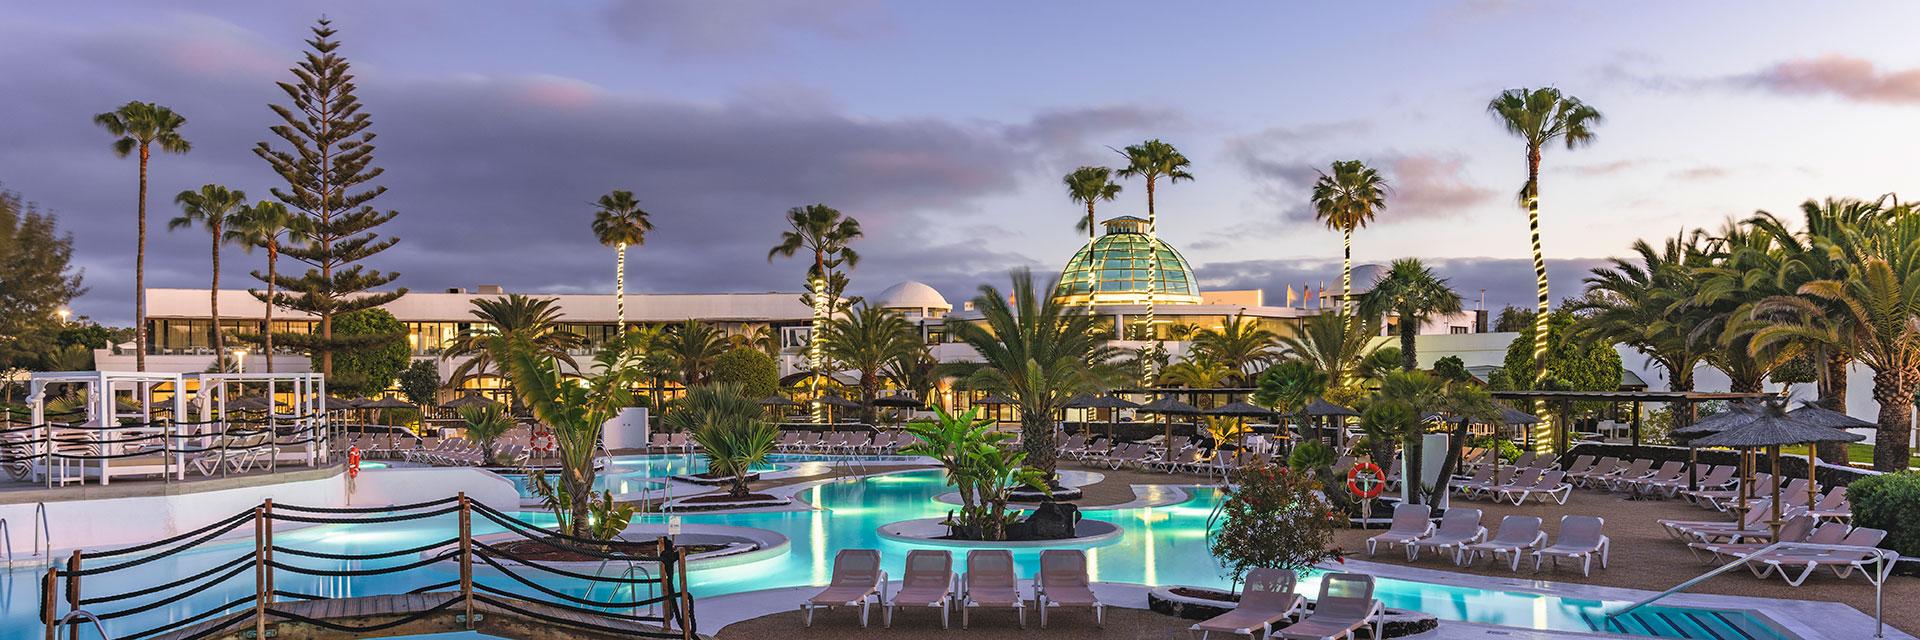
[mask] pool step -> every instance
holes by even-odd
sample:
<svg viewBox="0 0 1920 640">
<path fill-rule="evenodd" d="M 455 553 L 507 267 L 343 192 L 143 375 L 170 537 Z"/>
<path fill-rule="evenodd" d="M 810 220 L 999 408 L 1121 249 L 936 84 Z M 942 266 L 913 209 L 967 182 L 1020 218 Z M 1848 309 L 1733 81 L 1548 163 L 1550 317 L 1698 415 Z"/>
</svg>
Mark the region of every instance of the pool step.
<svg viewBox="0 0 1920 640">
<path fill-rule="evenodd" d="M 1647 606 L 1616 618 L 1585 614 L 1586 621 L 1596 631 L 1629 635 L 1696 640 L 1777 640 L 1782 636 L 1743 613 L 1674 607 Z"/>
</svg>

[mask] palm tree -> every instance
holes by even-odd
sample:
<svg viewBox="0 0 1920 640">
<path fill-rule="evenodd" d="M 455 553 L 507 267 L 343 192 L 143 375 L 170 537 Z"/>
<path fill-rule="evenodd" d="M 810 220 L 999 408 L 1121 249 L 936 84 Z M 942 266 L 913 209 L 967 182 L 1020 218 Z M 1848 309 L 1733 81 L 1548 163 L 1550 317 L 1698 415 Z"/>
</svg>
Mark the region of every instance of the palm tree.
<svg viewBox="0 0 1920 640">
<path fill-rule="evenodd" d="M 872 424 L 874 412 L 871 402 L 878 396 L 882 371 L 891 362 L 920 352 L 924 349 L 917 330 L 900 312 L 862 304 L 844 316 L 830 319 L 825 327 L 825 351 L 829 360 L 839 367 L 859 371 L 863 406 L 863 423 Z"/>
<path fill-rule="evenodd" d="M 1278 334 L 1259 325 L 1258 321 L 1248 321 L 1242 312 L 1228 317 L 1219 329 L 1210 328 L 1199 330 L 1192 335 L 1193 351 L 1208 360 L 1220 363 L 1229 369 L 1231 379 L 1242 386 L 1249 382 L 1257 368 L 1273 361 L 1279 355 L 1275 348 L 1279 342 Z"/>
<path fill-rule="evenodd" d="M 749 483 L 754 466 L 763 462 L 774 450 L 779 437 L 779 427 L 762 419 L 764 411 L 755 399 L 747 396 L 742 385 L 735 382 L 696 386 L 689 389 L 682 406 L 662 418 L 663 424 L 674 431 L 688 434 L 699 446 L 708 462 L 707 477 L 730 479 L 728 495 L 736 500 L 750 497 Z"/>
<path fill-rule="evenodd" d="M 1873 397 L 1880 407 L 1874 450 L 1875 469 L 1886 473 L 1904 469 L 1910 464 L 1907 437 L 1911 431 L 1914 393 L 1920 386 L 1920 215 L 1905 205 L 1895 205 L 1887 212 L 1891 219 L 1876 218 L 1857 224 L 1839 225 L 1831 236 L 1814 236 L 1815 244 L 1836 257 L 1844 268 L 1844 278 L 1815 280 L 1801 285 L 1797 297 L 1770 298 L 1761 311 L 1787 316 L 1780 321 L 1757 332 L 1752 342 L 1760 349 L 1788 339 L 1823 343 L 1843 334 L 1855 343 L 1857 359 L 1874 371 Z"/>
<path fill-rule="evenodd" d="M 169 231 L 191 227 L 199 223 L 207 229 L 212 239 L 212 273 L 210 293 L 211 317 L 211 343 L 215 350 L 215 365 L 223 370 L 226 365 L 224 340 L 219 309 L 220 247 L 229 240 L 224 228 L 246 208 L 246 194 L 242 191 L 228 189 L 222 185 L 206 184 L 197 191 L 183 191 L 176 195 L 175 203 L 181 207 L 183 213 L 169 222 Z"/>
<path fill-rule="evenodd" d="M 765 324 L 752 324 L 742 327 L 740 331 L 729 336 L 729 340 L 734 347 L 761 351 L 770 357 L 778 357 L 779 347 L 778 338 L 769 325 Z"/>
<path fill-rule="evenodd" d="M 534 298 L 518 293 L 503 297 L 473 300 L 470 313 L 478 322 L 458 335 L 440 355 L 443 360 L 467 357 L 450 373 L 449 382 L 456 385 L 467 377 L 484 374 L 496 365 L 506 362 L 506 355 L 515 341 L 524 342 L 534 359 L 560 361 L 577 368 L 571 352 L 584 346 L 584 336 L 563 330 L 561 326 L 563 315 L 557 305 L 558 298 Z"/>
<path fill-rule="evenodd" d="M 1202 356 L 1186 359 L 1168 366 L 1161 371 L 1159 378 L 1162 383 L 1193 389 L 1210 389 L 1222 387 L 1226 382 L 1235 378 L 1236 372 L 1225 363 Z"/>
<path fill-rule="evenodd" d="M 1282 337 L 1279 342 L 1284 351 L 1305 362 L 1327 378 L 1327 389 L 1332 390 L 1348 387 L 1354 383 L 1361 364 L 1374 349 L 1370 346 L 1374 337 L 1378 335 L 1378 321 L 1359 315 L 1331 314 L 1319 314 L 1306 318 L 1297 334 Z"/>
<path fill-rule="evenodd" d="M 1644 353 L 1667 372 L 1669 391 L 1691 391 L 1694 387 L 1694 369 L 1710 355 L 1712 344 L 1692 337 L 1691 329 L 1709 321 L 1702 307 L 1691 304 L 1699 289 L 1695 266 L 1703 261 L 1697 234 L 1668 238 L 1659 250 L 1644 241 L 1636 241 L 1631 248 L 1639 257 L 1639 264 L 1620 258 L 1611 258 L 1612 266 L 1594 269 L 1586 279 L 1587 296 L 1572 304 L 1570 310 L 1584 316 L 1579 323 L 1585 336 L 1627 345 Z"/>
<path fill-rule="evenodd" d="M 1122 177 L 1142 177 L 1145 181 L 1148 210 L 1147 233 L 1150 247 L 1157 244 L 1157 216 L 1155 201 L 1157 180 L 1163 176 L 1171 184 L 1194 179 L 1188 169 L 1190 161 L 1173 146 L 1158 139 L 1152 139 L 1126 148 L 1118 153 L 1127 159 L 1127 165 L 1115 172 Z M 1145 324 L 1150 340 L 1154 330 L 1156 293 L 1161 284 L 1159 278 L 1159 253 L 1157 248 L 1150 251 L 1145 319 Z M 1152 379 L 1150 366 L 1146 378 Z"/>
<path fill-rule="evenodd" d="M 1705 360 L 1728 375 L 1730 392 L 1761 392 L 1766 379 L 1777 367 L 1802 355 L 1798 344 L 1756 351 L 1751 348 L 1753 304 L 1771 295 L 1791 294 L 1791 290 L 1774 290 L 1765 283 L 1785 270 L 1786 253 L 1770 234 L 1757 226 L 1728 220 L 1719 234 L 1705 239 L 1702 254 L 1692 269 L 1697 285 L 1687 305 L 1698 309 L 1700 321 L 1688 334 L 1689 339 L 1708 344 L 1712 348 Z"/>
<path fill-rule="evenodd" d="M 1113 201 L 1122 190 L 1122 186 L 1112 181 L 1112 170 L 1106 167 L 1082 166 L 1065 176 L 1063 180 L 1071 200 L 1085 205 L 1087 216 L 1076 225 L 1076 229 L 1087 231 L 1090 243 L 1096 238 L 1096 229 L 1095 206 L 1097 201 Z"/>
<path fill-rule="evenodd" d="M 1396 315 L 1403 370 L 1410 371 L 1418 368 L 1415 336 L 1432 315 L 1459 313 L 1462 308 L 1461 296 L 1448 285 L 1448 280 L 1437 276 L 1416 258 L 1403 258 L 1393 262 L 1388 270 L 1375 283 L 1373 289 L 1362 296 L 1360 307 L 1363 315 L 1378 317 L 1390 312 Z"/>
<path fill-rule="evenodd" d="M 1351 253 L 1353 232 L 1371 222 L 1378 211 L 1386 208 L 1387 182 L 1376 170 L 1367 166 L 1361 160 L 1333 161 L 1331 174 L 1322 172 L 1311 190 L 1311 200 L 1317 219 L 1343 234 L 1342 312 L 1352 312 L 1352 264 Z"/>
<path fill-rule="evenodd" d="M 688 387 L 705 384 L 712 373 L 716 362 L 730 347 L 725 333 L 711 325 L 694 319 L 687 319 L 666 329 L 665 333 L 651 346 L 667 357 L 677 371 L 681 382 Z"/>
<path fill-rule="evenodd" d="M 615 190 L 600 197 L 596 203 L 597 209 L 592 226 L 593 232 L 602 244 L 616 248 L 616 277 L 615 290 L 617 326 L 617 333 L 625 333 L 624 290 L 625 255 L 629 245 L 644 245 L 645 235 L 653 229 L 648 212 L 641 210 L 631 191 Z"/>
<path fill-rule="evenodd" d="M 548 487 L 544 475 L 537 471 L 531 477 L 536 484 L 536 493 L 566 498 L 553 503 L 561 534 L 582 536 L 590 523 L 589 508 L 595 496 L 592 489 L 603 425 L 633 403 L 629 389 L 638 377 L 636 341 L 624 336 L 614 338 L 594 356 L 593 365 L 576 377 L 567 375 L 549 346 L 538 344 L 547 335 L 524 331 L 495 334 L 499 362 L 516 393 L 538 422 L 547 426 L 554 436 L 559 466 L 559 491 Z"/>
<path fill-rule="evenodd" d="M 1096 319 L 1083 307 L 1062 305 L 1044 292 L 1054 288 L 1037 289 L 1031 271 L 1017 270 L 1011 274 L 1011 298 L 991 285 L 982 285 L 972 304 L 983 315 L 980 323 L 956 323 L 950 333 L 976 350 L 983 365 L 968 378 L 968 388 L 998 393 L 1014 400 L 1021 414 L 1022 442 L 1029 463 L 1052 481 L 1056 467 L 1053 418 L 1074 395 L 1096 392 L 1112 383 L 1120 372 L 1113 362 L 1120 352 L 1095 334 Z"/>
<path fill-rule="evenodd" d="M 254 293 L 265 305 L 262 334 L 264 366 L 267 373 L 274 373 L 273 319 L 274 310 L 279 304 L 275 290 L 277 279 L 277 261 L 282 243 L 301 243 L 307 240 L 310 227 L 309 218 L 291 214 L 285 204 L 277 201 L 261 200 L 241 212 L 230 221 L 227 237 L 228 241 L 239 245 L 249 254 L 255 246 L 265 248 L 267 253 L 266 290 L 264 294 Z"/>
<path fill-rule="evenodd" d="M 168 108 L 154 103 L 131 101 L 114 111 L 94 115 L 93 122 L 118 138 L 111 144 L 115 155 L 123 158 L 137 150 L 139 160 L 137 214 L 138 237 L 136 255 L 135 284 L 135 308 L 136 370 L 145 371 L 148 337 L 145 307 L 144 264 L 146 240 L 146 206 L 148 186 L 148 167 L 153 145 L 158 144 L 162 152 L 182 154 L 191 150 L 191 143 L 179 134 L 187 119 Z"/>
<path fill-rule="evenodd" d="M 1525 142 L 1528 173 L 1520 194 L 1528 215 L 1534 269 L 1536 274 L 1537 311 L 1535 318 L 1534 363 L 1546 362 L 1548 323 L 1550 304 L 1546 266 L 1539 230 L 1539 173 L 1543 149 L 1557 140 L 1570 150 L 1592 143 L 1595 138 L 1594 128 L 1602 122 L 1601 113 L 1573 96 L 1563 94 L 1554 87 L 1536 89 L 1519 88 L 1508 90 L 1489 102 L 1487 110 L 1509 132 Z M 1534 372 L 1535 378 L 1545 374 L 1542 369 Z"/>
<path fill-rule="evenodd" d="M 768 252 L 769 263 L 777 256 L 790 257 L 803 250 L 809 251 L 814 259 L 808 270 L 810 301 L 813 309 L 812 330 L 809 340 L 808 363 L 810 370 L 818 372 L 825 369 L 824 330 L 831 308 L 828 292 L 830 270 L 843 264 L 850 269 L 858 263 L 859 255 L 848 245 L 863 234 L 857 220 L 823 204 L 791 208 L 787 213 L 790 229 L 782 232 L 781 241 Z M 810 390 L 813 394 L 812 412 L 815 422 L 825 422 L 825 406 L 818 399 L 819 375 L 811 378 Z"/>
</svg>

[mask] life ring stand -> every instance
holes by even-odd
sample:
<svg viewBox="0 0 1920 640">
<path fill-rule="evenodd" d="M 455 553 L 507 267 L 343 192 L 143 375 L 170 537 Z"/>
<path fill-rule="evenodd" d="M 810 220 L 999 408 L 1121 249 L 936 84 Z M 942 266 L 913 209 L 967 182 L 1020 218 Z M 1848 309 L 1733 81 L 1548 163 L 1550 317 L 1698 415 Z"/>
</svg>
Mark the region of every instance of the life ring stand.
<svg viewBox="0 0 1920 640">
<path fill-rule="evenodd" d="M 1351 494 L 1370 500 L 1382 494 L 1386 488 L 1385 473 L 1383 469 L 1371 461 L 1363 461 L 1353 465 L 1348 472 L 1346 485 Z M 1360 479 L 1363 472 L 1369 475 L 1371 481 L 1362 486 Z"/>
<path fill-rule="evenodd" d="M 362 455 L 360 449 L 356 446 L 350 446 L 347 458 L 347 471 L 350 478 L 356 478 L 360 474 Z"/>
<path fill-rule="evenodd" d="M 550 453 L 556 448 L 556 440 L 554 435 L 550 430 L 544 429 L 534 429 L 529 442 L 531 448 L 542 453 Z"/>
</svg>

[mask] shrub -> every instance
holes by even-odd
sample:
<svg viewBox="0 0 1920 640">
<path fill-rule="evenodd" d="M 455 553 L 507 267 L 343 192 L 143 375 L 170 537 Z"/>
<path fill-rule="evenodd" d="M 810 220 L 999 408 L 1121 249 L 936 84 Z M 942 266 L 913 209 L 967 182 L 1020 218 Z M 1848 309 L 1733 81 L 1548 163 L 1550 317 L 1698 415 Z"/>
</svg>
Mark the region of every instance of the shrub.
<svg viewBox="0 0 1920 640">
<path fill-rule="evenodd" d="M 762 419 L 761 408 L 754 399 L 745 395 L 738 384 L 709 384 L 690 388 L 680 407 L 665 415 L 662 423 L 678 431 L 689 433 L 694 441 L 700 445 L 708 463 L 707 476 L 730 479 L 729 496 L 741 500 L 749 496 L 750 467 L 763 461 L 773 452 L 779 433 L 778 428 Z"/>
<path fill-rule="evenodd" d="M 716 359 L 710 381 L 716 384 L 732 383 L 740 386 L 742 394 L 754 400 L 777 394 L 779 376 L 777 363 L 766 354 L 758 350 L 745 348 L 736 348 L 723 354 Z"/>
<path fill-rule="evenodd" d="M 1484 449 L 1497 447 L 1501 460 L 1508 462 L 1516 461 L 1522 453 L 1519 446 L 1513 443 L 1510 439 L 1494 436 L 1482 436 L 1471 441 L 1468 446 L 1472 448 Z"/>
<path fill-rule="evenodd" d="M 496 458 L 495 445 L 497 440 L 516 426 L 515 421 L 500 407 L 495 405 L 461 407 L 458 414 L 464 424 L 467 437 L 477 442 L 483 451 L 483 456 L 487 464 L 493 465 L 501 464 Z"/>
<path fill-rule="evenodd" d="M 1318 563 L 1340 555 L 1332 546 L 1335 521 L 1329 505 L 1314 493 L 1315 483 L 1303 475 L 1275 466 L 1267 466 L 1246 473 L 1238 484 L 1228 488 L 1226 498 L 1210 517 L 1208 548 L 1237 584 L 1252 568 L 1274 568 L 1303 573 Z"/>
<path fill-rule="evenodd" d="M 329 390 L 351 397 L 371 395 L 388 389 L 399 373 L 409 365 L 410 353 L 406 340 L 407 328 L 390 313 L 378 307 L 341 314 L 333 319 L 334 342 L 355 346 L 334 352 L 332 376 L 326 381 Z"/>
<path fill-rule="evenodd" d="M 1920 528 L 1907 526 L 1915 514 L 1920 514 L 1920 474 L 1910 471 L 1898 473 L 1863 477 L 1848 484 L 1848 496 L 1852 505 L 1854 525 L 1885 530 L 1889 534 L 1881 546 L 1898 552 L 1904 556 L 1920 556 Z"/>
</svg>

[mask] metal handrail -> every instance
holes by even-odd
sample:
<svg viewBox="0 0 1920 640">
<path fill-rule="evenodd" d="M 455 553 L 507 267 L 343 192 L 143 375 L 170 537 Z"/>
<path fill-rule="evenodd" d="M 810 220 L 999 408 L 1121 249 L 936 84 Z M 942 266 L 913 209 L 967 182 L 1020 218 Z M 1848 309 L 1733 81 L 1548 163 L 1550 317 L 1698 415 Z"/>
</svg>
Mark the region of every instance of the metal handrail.
<svg viewBox="0 0 1920 640">
<path fill-rule="evenodd" d="M 46 504 L 39 501 L 36 505 L 36 516 L 34 534 L 34 556 L 38 557 L 41 552 L 41 531 L 45 529 L 46 545 L 46 551 L 50 554 L 53 548 L 51 540 L 51 529 L 47 514 Z"/>
<path fill-rule="evenodd" d="M 1795 542 L 1775 542 L 1751 554 L 1745 555 L 1657 594 L 1612 611 L 1603 614 L 1604 619 L 1610 621 L 1659 600 L 1690 588 L 1706 580 L 1740 567 L 1779 549 L 1823 551 L 1839 551 L 1872 554 L 1875 558 L 1875 569 L 1871 572 L 1862 572 L 1875 589 L 1875 604 L 1876 638 L 1884 638 L 1883 595 L 1885 581 L 1890 577 L 1900 554 L 1890 550 L 1873 547 Z"/>
<path fill-rule="evenodd" d="M 11 571 L 11 565 L 13 561 L 13 551 L 7 522 L 4 518 L 0 518 L 0 543 L 4 543 L 6 559 Z"/>
</svg>

